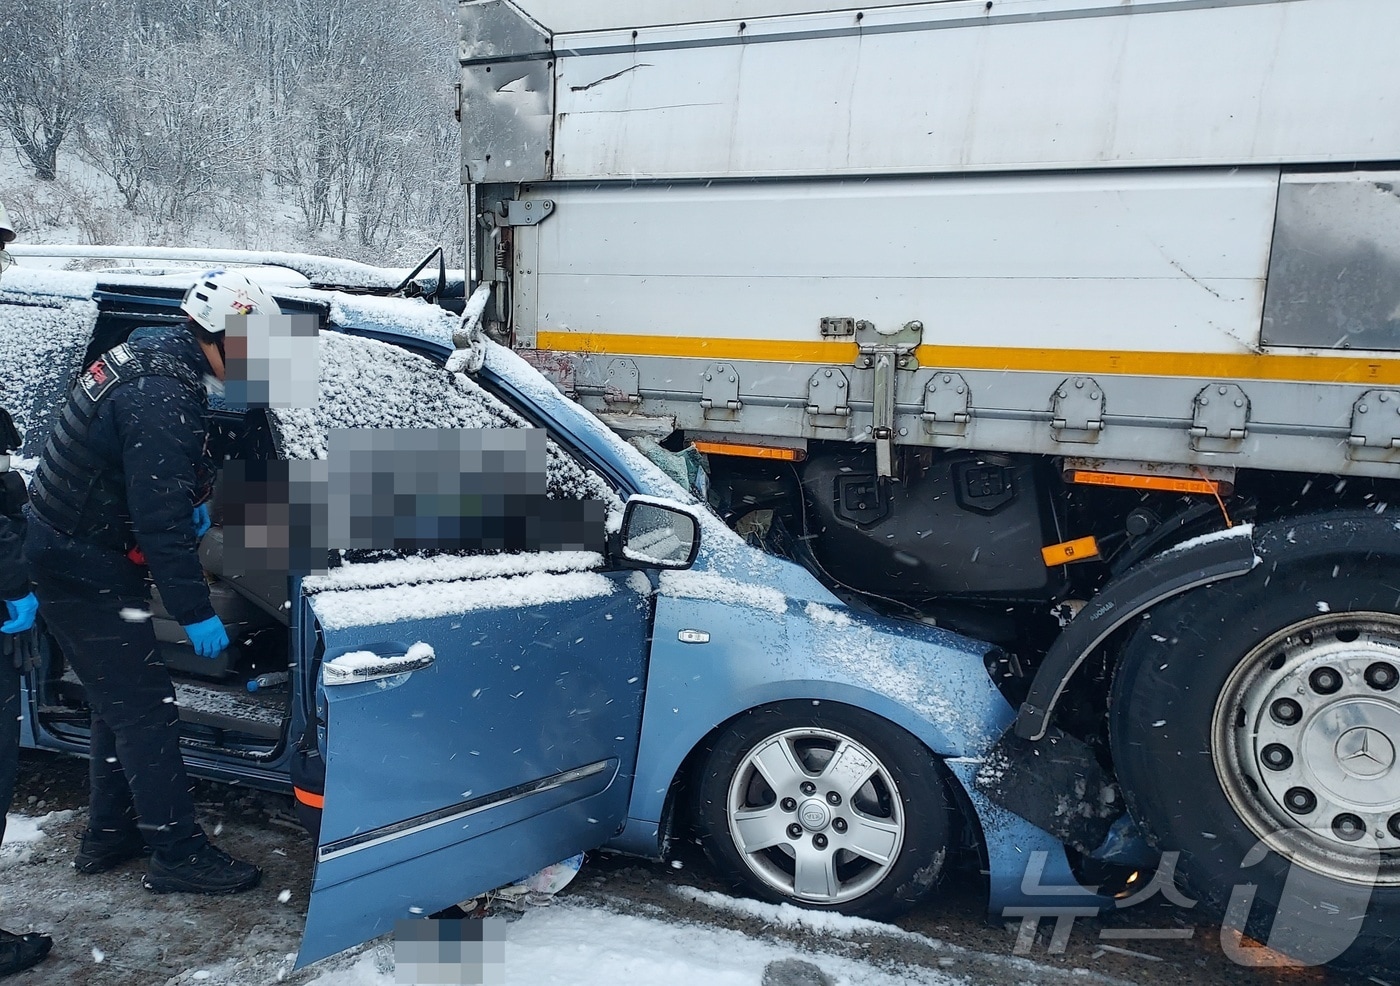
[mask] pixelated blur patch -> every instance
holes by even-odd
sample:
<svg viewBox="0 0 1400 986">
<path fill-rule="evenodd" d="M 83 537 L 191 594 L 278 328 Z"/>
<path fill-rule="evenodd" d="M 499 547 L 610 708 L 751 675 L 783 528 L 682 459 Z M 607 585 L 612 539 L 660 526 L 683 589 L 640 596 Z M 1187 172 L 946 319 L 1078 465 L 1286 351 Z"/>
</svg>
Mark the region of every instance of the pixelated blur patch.
<svg viewBox="0 0 1400 986">
<path fill-rule="evenodd" d="M 217 566 L 206 559 L 206 566 L 229 578 L 252 577 L 271 574 L 284 578 L 288 571 L 318 574 L 325 570 L 328 550 L 327 527 L 327 462 L 323 460 L 279 460 L 257 461 L 227 460 L 224 465 L 219 507 L 222 518 L 222 559 Z"/>
<path fill-rule="evenodd" d="M 242 407 L 315 408 L 320 396 L 320 342 L 318 317 L 311 314 L 254 314 L 225 317 L 225 401 Z"/>
<path fill-rule="evenodd" d="M 481 986 L 505 982 L 504 966 L 507 922 L 499 918 L 402 920 L 395 923 L 394 936 L 395 982 L 399 984 Z"/>
<path fill-rule="evenodd" d="M 602 500 L 551 498 L 547 496 L 546 433 L 538 429 L 332 429 L 328 435 L 328 535 L 331 548 L 416 550 L 421 549 L 489 551 L 604 550 L 606 507 Z"/>
</svg>

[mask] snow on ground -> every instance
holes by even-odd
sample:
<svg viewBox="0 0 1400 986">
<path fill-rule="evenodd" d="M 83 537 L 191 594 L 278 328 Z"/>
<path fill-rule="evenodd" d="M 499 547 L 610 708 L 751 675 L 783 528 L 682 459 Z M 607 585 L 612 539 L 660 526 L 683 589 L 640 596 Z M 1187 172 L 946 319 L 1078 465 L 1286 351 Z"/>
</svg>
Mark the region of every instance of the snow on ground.
<svg viewBox="0 0 1400 986">
<path fill-rule="evenodd" d="M 751 938 L 737 931 L 622 914 L 593 906 L 558 901 L 550 907 L 533 909 L 507 927 L 501 964 L 484 969 L 483 981 L 508 986 L 539 986 L 546 983 L 573 986 L 677 986 L 691 983 L 706 986 L 758 986 L 768 963 L 791 958 L 816 965 L 840 986 L 944 986 L 966 980 L 928 969 L 881 969 L 869 963 L 794 949 L 788 945 Z M 381 950 L 369 950 L 347 968 L 336 968 L 312 980 L 307 986 L 396 986 L 395 973 Z"/>
<path fill-rule="evenodd" d="M 309 840 L 288 824 L 268 824 L 282 813 L 266 809 L 272 795 L 242 794 L 243 808 L 229 815 L 220 804 L 202 804 L 206 827 L 219 844 L 264 866 L 266 873 L 261 887 L 236 899 L 149 895 L 138 886 L 142 863 L 132 862 L 109 874 L 86 878 L 72 872 L 71 858 L 85 813 L 66 810 L 35 817 L 10 815 L 3 856 L 12 859 L 0 881 L 4 927 L 49 929 L 57 938 L 54 956 L 17 983 L 67 981 L 110 986 L 133 984 L 252 986 L 281 982 L 307 986 L 397 986 L 392 941 L 381 940 L 292 973 L 305 903 Z M 588 897 L 563 896 L 547 907 L 533 907 L 517 920 L 495 922 L 505 933 L 501 964 L 488 968 L 484 982 L 524 986 L 675 986 L 686 982 L 711 986 L 759 986 L 768 963 L 793 958 L 814 964 L 840 986 L 947 986 L 968 981 L 927 967 L 874 964 L 759 934 L 716 927 L 659 912 L 625 913 Z M 707 905 L 743 911 L 743 903 L 716 893 L 701 892 Z M 847 935 L 889 927 L 836 917 Z M 46 850 L 15 858 L 15 850 L 38 845 Z"/>
<path fill-rule="evenodd" d="M 71 810 L 50 812 L 40 817 L 34 817 L 16 814 L 7 814 L 3 842 L 0 848 L 0 867 L 4 866 L 7 861 L 12 862 L 18 857 L 28 856 L 26 850 L 28 846 L 46 837 L 45 825 L 57 825 L 67 821 L 74 815 Z"/>
<path fill-rule="evenodd" d="M 534 986 L 760 986 L 768 963 L 795 959 L 816 966 L 834 982 L 856 986 L 953 986 L 1147 986 L 1350 986 L 1368 981 L 1293 969 L 1249 971 L 1247 981 L 1218 947 L 1219 926 L 1192 926 L 1193 912 L 1146 907 L 1116 921 L 1116 927 L 1150 925 L 1191 931 L 1192 940 L 1147 944 L 1131 956 L 1099 946 L 1099 929 L 1115 921 L 1078 920 L 1065 953 L 1047 953 L 1048 927 L 1029 956 L 1012 955 L 1020 922 L 987 922 L 985 889 L 974 867 L 949 873 L 933 899 L 891 925 L 734 897 L 693 842 L 677 842 L 670 865 L 591 853 L 578 876 L 548 907 L 533 909 L 507 926 L 496 982 Z M 291 796 L 197 780 L 194 793 L 201 821 L 219 847 L 264 867 L 260 887 L 226 899 L 150 894 L 140 886 L 141 860 L 93 877 L 77 874 L 70 865 L 86 820 L 86 766 L 80 759 L 26 752 L 21 758 L 18 806 L 0 857 L 0 926 L 12 931 L 45 930 L 55 934 L 55 951 L 40 967 L 5 982 L 17 986 L 64 983 L 98 986 L 397 986 L 392 939 L 383 939 L 293 972 L 307 907 L 314 851 L 310 838 L 291 817 Z"/>
</svg>

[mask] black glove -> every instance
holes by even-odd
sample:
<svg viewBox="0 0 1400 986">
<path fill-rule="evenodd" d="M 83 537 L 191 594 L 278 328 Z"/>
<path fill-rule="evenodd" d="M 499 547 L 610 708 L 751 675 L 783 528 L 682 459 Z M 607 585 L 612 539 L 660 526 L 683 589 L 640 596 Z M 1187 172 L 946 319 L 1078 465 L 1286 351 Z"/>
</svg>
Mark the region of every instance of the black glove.
<svg viewBox="0 0 1400 986">
<path fill-rule="evenodd" d="M 34 627 L 17 634 L 0 634 L 0 654 L 10 658 L 15 669 L 20 672 L 37 671 L 40 663 L 38 632 Z"/>
</svg>

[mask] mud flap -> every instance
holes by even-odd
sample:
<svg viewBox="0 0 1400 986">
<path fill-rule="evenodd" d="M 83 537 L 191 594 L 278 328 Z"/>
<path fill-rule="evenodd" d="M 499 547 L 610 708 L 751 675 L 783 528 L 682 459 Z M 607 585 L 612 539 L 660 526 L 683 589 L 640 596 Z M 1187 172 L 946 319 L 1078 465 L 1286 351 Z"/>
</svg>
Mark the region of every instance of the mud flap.
<svg viewBox="0 0 1400 986">
<path fill-rule="evenodd" d="M 975 786 L 992 802 L 1009 810 L 1083 853 L 1091 853 L 1102 845 L 1114 820 L 1125 812 L 1119 792 L 1087 744 L 1052 727 L 1043 739 L 1033 742 L 1008 731 L 989 752 L 976 775 Z"/>
</svg>

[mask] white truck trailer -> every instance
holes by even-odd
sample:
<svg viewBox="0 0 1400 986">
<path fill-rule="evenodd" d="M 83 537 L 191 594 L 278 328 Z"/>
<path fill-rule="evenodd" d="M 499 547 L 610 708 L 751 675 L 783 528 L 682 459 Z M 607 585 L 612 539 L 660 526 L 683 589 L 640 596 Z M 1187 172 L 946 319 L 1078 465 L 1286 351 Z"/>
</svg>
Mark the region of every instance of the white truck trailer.
<svg viewBox="0 0 1400 986">
<path fill-rule="evenodd" d="M 1388 509 L 1400 485 L 1400 4 L 1391 0 L 948 0 L 852 4 L 834 0 L 467 0 L 462 5 L 461 108 L 473 278 L 495 288 L 485 325 L 617 428 L 708 452 L 714 500 L 738 529 L 805 563 L 851 599 L 996 641 L 1005 656 L 992 670 L 1021 711 L 989 788 L 1002 802 L 1087 849 L 1102 832 L 1057 822 L 1053 789 L 1104 771 L 1155 848 L 1180 853 L 1177 876 L 1206 906 L 1224 914 L 1241 883 L 1257 886 L 1247 930 L 1261 938 L 1287 924 L 1295 941 L 1326 939 L 1342 903 L 1351 956 L 1393 955 L 1400 932 L 1400 516 Z M 1075 776 L 1015 768 L 1055 761 Z"/>
</svg>

